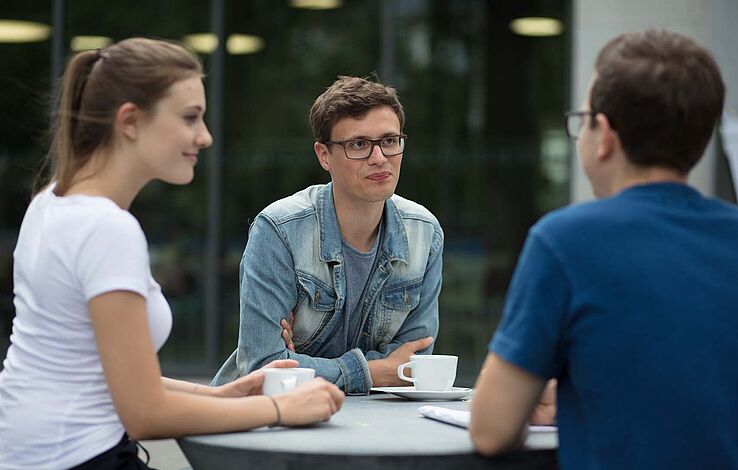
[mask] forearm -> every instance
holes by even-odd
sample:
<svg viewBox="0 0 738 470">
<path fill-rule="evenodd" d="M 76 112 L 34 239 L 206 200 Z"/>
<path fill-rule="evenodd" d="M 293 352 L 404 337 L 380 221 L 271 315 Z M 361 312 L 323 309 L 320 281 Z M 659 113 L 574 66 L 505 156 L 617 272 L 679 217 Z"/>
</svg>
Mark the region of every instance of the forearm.
<svg viewBox="0 0 738 470">
<path fill-rule="evenodd" d="M 526 437 L 529 417 L 541 394 L 545 383 L 542 379 L 502 359 L 494 354 L 489 354 L 475 386 L 475 396 L 471 406 L 470 435 L 476 449 L 484 455 L 491 455 L 506 451 L 520 445 Z"/>
<path fill-rule="evenodd" d="M 494 455 L 514 450 L 522 446 L 528 434 L 528 426 L 526 422 L 519 431 L 511 434 L 505 426 L 498 426 L 492 421 L 488 421 L 481 423 L 479 418 L 472 424 L 470 424 L 470 436 L 473 444 L 477 451 L 484 455 Z"/>
<path fill-rule="evenodd" d="M 390 342 L 381 344 L 374 350 L 364 352 L 366 359 L 370 362 L 387 358 L 392 353 L 407 343 L 429 337 L 436 338 L 438 333 L 439 324 L 438 309 L 438 299 L 440 294 L 442 282 L 442 252 L 443 248 L 442 237 L 440 234 L 433 251 L 430 255 L 422 282 L 419 301 L 415 307 L 408 314 Z M 433 350 L 433 342 L 422 349 L 414 352 L 421 354 L 431 354 Z"/>
<path fill-rule="evenodd" d="M 368 366 L 373 384 L 380 386 L 404 385 L 408 383 L 398 378 L 396 367 L 388 361 L 384 359 L 368 360 Z"/>
<path fill-rule="evenodd" d="M 418 328 L 410 334 L 403 332 L 390 343 L 385 345 L 379 350 L 364 351 L 364 355 L 369 362 L 374 362 L 386 358 L 403 345 L 409 342 L 418 340 L 424 338 L 431 337 L 435 338 L 437 331 L 430 332 L 431 330 L 424 328 Z M 417 354 L 431 354 L 433 349 L 433 342 L 429 346 L 417 352 Z M 402 339 L 398 339 L 401 335 Z"/>
<path fill-rule="evenodd" d="M 284 347 L 279 352 L 262 358 L 249 365 L 251 371 L 277 359 L 293 359 L 299 362 L 299 367 L 315 369 L 317 375 L 343 389 L 347 394 L 367 394 L 373 384 L 367 362 L 362 352 L 358 349 L 351 350 L 336 358 L 329 359 L 297 353 Z"/>
<path fill-rule="evenodd" d="M 164 377 L 162 377 L 162 383 L 167 390 L 208 396 L 212 396 L 212 387 L 206 385 L 180 380 Z"/>
<path fill-rule="evenodd" d="M 261 396 L 227 399 L 209 397 L 173 390 L 164 389 L 159 397 L 148 400 L 140 406 L 136 416 L 123 419 L 127 431 L 135 440 L 178 437 L 184 435 L 217 433 L 247 430 L 277 423 L 277 411 L 270 397 Z"/>
</svg>

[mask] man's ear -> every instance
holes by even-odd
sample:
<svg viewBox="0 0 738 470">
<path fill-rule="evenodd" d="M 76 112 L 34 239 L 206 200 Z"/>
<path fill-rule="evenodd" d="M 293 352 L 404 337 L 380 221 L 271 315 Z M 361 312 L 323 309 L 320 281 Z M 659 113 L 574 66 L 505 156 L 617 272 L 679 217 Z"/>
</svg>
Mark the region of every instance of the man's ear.
<svg viewBox="0 0 738 470">
<path fill-rule="evenodd" d="M 120 132 L 126 137 L 131 140 L 136 140 L 138 136 L 140 126 L 143 118 L 141 109 L 133 103 L 127 102 L 119 107 L 115 117 L 115 123 Z"/>
<path fill-rule="evenodd" d="M 329 158 L 329 152 L 327 147 L 325 144 L 316 141 L 314 144 L 314 150 L 317 157 L 322 168 L 329 172 L 331 171 Z"/>
<path fill-rule="evenodd" d="M 619 137 L 616 131 L 612 127 L 607 116 L 599 112 L 595 117 L 596 123 L 600 134 L 600 138 L 595 155 L 598 160 L 605 160 L 610 158 L 619 143 Z"/>
</svg>

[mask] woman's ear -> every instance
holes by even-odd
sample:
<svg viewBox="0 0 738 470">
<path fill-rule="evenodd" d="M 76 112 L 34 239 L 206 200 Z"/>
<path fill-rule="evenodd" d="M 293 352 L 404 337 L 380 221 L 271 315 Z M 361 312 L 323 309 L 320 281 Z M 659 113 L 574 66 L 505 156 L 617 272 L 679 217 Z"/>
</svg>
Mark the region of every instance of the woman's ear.
<svg viewBox="0 0 738 470">
<path fill-rule="evenodd" d="M 115 119 L 115 125 L 124 136 L 131 140 L 136 140 L 138 136 L 138 129 L 141 124 L 142 117 L 142 113 L 139 107 L 132 103 L 126 102 L 119 107 Z"/>
<path fill-rule="evenodd" d="M 329 152 L 327 147 L 325 144 L 316 141 L 314 144 L 314 150 L 317 157 L 322 168 L 330 173 L 331 167 L 330 169 Z"/>
</svg>

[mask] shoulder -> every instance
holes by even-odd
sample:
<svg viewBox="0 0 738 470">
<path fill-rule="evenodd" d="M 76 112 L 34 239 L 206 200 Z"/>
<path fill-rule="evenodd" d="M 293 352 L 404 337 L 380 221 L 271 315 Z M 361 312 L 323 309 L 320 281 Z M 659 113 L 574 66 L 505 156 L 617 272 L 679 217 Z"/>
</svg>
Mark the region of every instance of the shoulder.
<svg viewBox="0 0 738 470">
<path fill-rule="evenodd" d="M 435 216 L 426 208 L 420 204 L 395 194 L 391 198 L 390 200 L 397 210 L 405 223 L 418 223 L 429 226 L 427 227 L 442 234 L 442 230 L 439 222 Z"/>
<path fill-rule="evenodd" d="M 597 218 L 601 211 L 602 201 L 596 200 L 587 202 L 577 203 L 554 210 L 544 215 L 534 226 L 535 229 L 547 231 L 571 230 L 572 224 L 577 225 L 581 225 L 585 224 L 592 218 Z"/>
<path fill-rule="evenodd" d="M 726 217 L 733 219 L 738 219 L 738 208 L 736 205 L 715 197 L 704 197 L 703 195 L 702 199 L 709 210 L 711 210 L 718 214 L 722 214 Z"/>
<path fill-rule="evenodd" d="M 84 218 L 91 227 L 96 231 L 110 231 L 143 236 L 143 231 L 139 222 L 129 211 L 122 209 L 109 199 L 98 197 L 90 197 L 83 200 L 75 202 L 69 206 L 77 213 L 78 218 Z"/>
<path fill-rule="evenodd" d="M 84 230 L 80 231 L 84 238 L 85 245 L 88 249 L 90 244 L 96 244 L 106 246 L 116 246 L 125 247 L 125 251 L 130 252 L 131 248 L 147 251 L 147 239 L 139 222 L 130 212 L 116 207 L 100 207 L 90 210 L 88 214 L 88 223 Z"/>
<path fill-rule="evenodd" d="M 63 197 L 56 197 L 45 191 L 34 199 L 35 208 L 40 212 L 44 232 L 52 233 L 63 243 L 69 243 L 76 239 L 82 241 L 90 239 L 103 239 L 108 236 L 118 240 L 134 238 L 145 241 L 144 233 L 137 219 L 129 212 L 119 207 L 111 200 L 103 197 L 78 195 Z"/>
<path fill-rule="evenodd" d="M 584 240 L 599 236 L 602 232 L 609 231 L 620 223 L 622 211 L 617 200 L 611 199 L 605 199 L 578 203 L 549 212 L 536 222 L 530 230 L 530 235 L 539 239 L 549 245 L 567 245 L 572 243 L 576 240 Z"/>
<path fill-rule="evenodd" d="M 387 231 L 395 231 L 394 224 L 398 223 L 403 227 L 402 232 L 412 253 L 423 253 L 431 255 L 441 252 L 444 242 L 444 233 L 437 218 L 425 207 L 415 202 L 397 195 L 393 195 L 386 206 L 386 211 L 394 207 L 394 211 L 389 210 L 386 221 L 388 220 Z"/>
<path fill-rule="evenodd" d="M 290 196 L 278 200 L 270 204 L 258 214 L 271 220 L 274 224 L 279 224 L 295 218 L 299 218 L 309 216 L 315 213 L 318 202 L 319 195 L 322 189 L 326 188 L 326 185 L 312 185 Z"/>
</svg>

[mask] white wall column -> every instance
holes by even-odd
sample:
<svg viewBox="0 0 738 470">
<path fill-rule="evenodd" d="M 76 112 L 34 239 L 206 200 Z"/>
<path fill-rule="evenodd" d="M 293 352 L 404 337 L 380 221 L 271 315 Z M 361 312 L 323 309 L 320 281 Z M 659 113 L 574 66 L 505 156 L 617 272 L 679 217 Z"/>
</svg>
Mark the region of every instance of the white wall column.
<svg viewBox="0 0 738 470">
<path fill-rule="evenodd" d="M 584 98 L 598 50 L 610 39 L 624 32 L 639 31 L 654 27 L 669 29 L 691 37 L 712 51 L 720 66 L 729 92 L 726 102 L 726 108 L 738 109 L 738 57 L 734 54 L 738 40 L 738 2 L 730 0 L 572 0 L 572 95 L 571 109 L 579 109 Z M 706 195 L 714 194 L 716 152 L 714 142 L 709 145 L 704 157 L 690 175 L 690 183 Z M 574 202 L 592 198 L 592 191 L 575 154 L 572 154 L 571 199 Z"/>
</svg>

